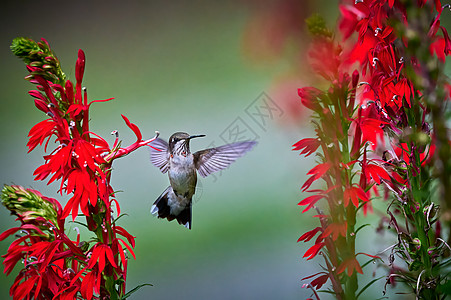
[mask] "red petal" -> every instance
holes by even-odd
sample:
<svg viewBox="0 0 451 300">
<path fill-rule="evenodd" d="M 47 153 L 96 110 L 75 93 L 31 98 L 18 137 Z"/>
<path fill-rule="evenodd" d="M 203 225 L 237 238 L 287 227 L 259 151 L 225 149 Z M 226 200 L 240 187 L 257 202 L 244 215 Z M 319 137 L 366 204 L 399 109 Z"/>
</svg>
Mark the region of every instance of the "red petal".
<svg viewBox="0 0 451 300">
<path fill-rule="evenodd" d="M 330 168 L 331 167 L 331 163 L 326 163 L 328 162 L 321 164 L 320 164 L 311 169 L 307 174 L 308 175 L 315 175 L 315 178 L 319 178 L 325 174 Z"/>
<path fill-rule="evenodd" d="M 316 227 L 316 228 L 303 234 L 297 241 L 298 242 L 302 241 L 307 242 L 313 238 L 316 234 L 316 233 L 322 229 L 321 227 Z"/>
<path fill-rule="evenodd" d="M 293 145 L 294 149 L 292 150 L 299 150 L 303 149 L 301 153 L 300 152 L 301 155 L 305 154 L 305 158 L 315 152 L 320 145 L 320 143 L 318 139 L 312 138 L 306 138 L 299 141 Z"/>
<path fill-rule="evenodd" d="M 114 260 L 114 256 L 112 251 L 111 248 L 110 248 L 106 245 L 102 246 L 104 247 L 107 258 L 111 265 L 115 268 L 117 268 L 118 267 L 115 262 Z"/>
<path fill-rule="evenodd" d="M 315 279 L 311 282 L 311 285 L 315 287 L 316 289 L 320 289 L 327 281 L 329 277 L 329 274 L 325 274 L 325 275 L 320 276 Z"/>
<path fill-rule="evenodd" d="M 123 240 L 120 238 L 117 239 L 122 242 L 125 247 L 127 248 L 134 258 L 135 259 L 136 259 L 133 249 Z"/>
<path fill-rule="evenodd" d="M 134 124 L 130 122 L 128 118 L 121 114 L 122 117 L 126 123 L 129 128 L 134 132 L 137 137 L 138 141 L 141 141 L 142 139 L 142 135 L 138 127 Z"/>
<path fill-rule="evenodd" d="M 25 299 L 26 297 L 30 292 L 34 286 L 35 283 L 37 279 L 37 277 L 31 277 L 18 286 L 13 296 L 13 299 Z"/>
<path fill-rule="evenodd" d="M 381 182 L 380 178 L 387 180 L 390 180 L 390 176 L 389 175 L 385 169 L 379 166 L 375 165 L 367 165 L 366 168 L 366 170 L 376 182 L 378 184 L 382 183 Z"/>
<path fill-rule="evenodd" d="M 115 226 L 115 232 L 127 238 L 128 241 L 132 247 L 135 247 L 135 237 L 133 236 L 129 233 L 123 228 L 120 226 Z"/>
<path fill-rule="evenodd" d="M 326 244 L 324 243 L 318 243 L 309 248 L 305 253 L 303 257 L 305 257 L 304 258 L 308 256 L 310 257 L 306 259 L 309 260 L 315 257 L 323 246 Z"/>
<path fill-rule="evenodd" d="M 301 206 L 305 205 L 309 205 L 301 212 L 303 213 L 307 211 L 311 208 L 316 204 L 316 202 L 325 197 L 324 195 L 313 195 L 304 199 L 300 202 L 297 204 Z"/>
<path fill-rule="evenodd" d="M 13 234 L 22 228 L 20 227 L 16 227 L 8 229 L 7 230 L 3 232 L 0 236 L 0 241 L 2 241 L 9 236 Z"/>
</svg>

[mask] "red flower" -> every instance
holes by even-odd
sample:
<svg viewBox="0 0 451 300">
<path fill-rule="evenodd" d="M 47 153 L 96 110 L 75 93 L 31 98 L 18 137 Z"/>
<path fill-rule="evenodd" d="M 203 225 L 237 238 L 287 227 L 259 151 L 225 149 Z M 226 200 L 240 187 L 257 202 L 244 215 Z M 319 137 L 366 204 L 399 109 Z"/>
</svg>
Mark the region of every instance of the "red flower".
<svg viewBox="0 0 451 300">
<path fill-rule="evenodd" d="M 320 276 L 319 276 L 311 282 L 311 285 L 317 289 L 317 290 L 321 288 L 327 281 L 328 277 L 329 279 L 329 274 L 325 272 L 320 272 L 303 278 L 300 280 L 305 280 L 316 276 L 320 274 L 324 274 Z"/>
<path fill-rule="evenodd" d="M 309 205 L 301 212 L 303 213 L 307 211 L 313 207 L 316 203 L 318 201 L 321 199 L 326 197 L 326 195 L 322 194 L 316 194 L 318 195 L 313 195 L 306 198 L 297 204 L 301 206 L 305 205 Z"/>
<path fill-rule="evenodd" d="M 106 259 L 114 268 L 117 268 L 113 253 L 110 247 L 107 245 L 101 243 L 97 243 L 92 249 L 92 254 L 89 261 L 88 268 L 92 269 L 96 264 L 98 267 L 98 272 L 100 273 L 104 271 Z"/>
<path fill-rule="evenodd" d="M 343 34 L 345 40 L 348 39 L 357 28 L 358 25 L 361 20 L 365 19 L 369 12 L 368 8 L 365 5 L 360 4 L 356 5 L 339 5 L 339 9 L 341 13 L 341 17 L 338 28 Z M 360 24 L 359 27 L 363 27 Z"/>
<path fill-rule="evenodd" d="M 411 155 L 412 151 L 418 151 L 421 164 L 423 166 L 431 160 L 435 152 L 435 148 L 436 148 L 435 144 L 433 143 L 428 147 L 422 151 L 415 150 L 409 149 L 408 145 L 405 143 L 401 143 L 393 146 L 395 153 L 398 157 L 399 159 L 403 161 L 409 165 L 411 164 Z M 397 181 L 400 182 L 402 181 Z"/>
<path fill-rule="evenodd" d="M 326 227 L 321 235 L 321 238 L 324 238 L 331 237 L 333 241 L 336 241 L 340 235 L 344 237 L 346 237 L 347 227 L 347 223 L 345 222 L 343 223 L 332 223 L 330 224 Z"/>
<path fill-rule="evenodd" d="M 323 198 L 326 198 L 329 192 L 333 190 L 337 186 L 334 186 L 326 190 L 317 189 L 308 191 L 309 192 L 313 192 L 318 194 L 314 195 L 313 195 L 306 198 L 297 204 L 301 206 L 305 205 L 309 205 L 301 212 L 303 213 L 311 209 L 316 203 L 318 201 Z M 307 182 L 309 181 L 308 179 Z"/>
<path fill-rule="evenodd" d="M 299 141 L 293 145 L 293 150 L 302 150 L 300 154 L 301 155 L 305 154 L 305 158 L 306 157 L 310 155 L 315 152 L 320 145 L 320 141 L 318 139 L 314 138 L 306 138 Z"/>
<path fill-rule="evenodd" d="M 83 254 L 78 247 L 78 243 L 70 240 L 65 234 L 63 229 L 59 226 L 55 226 L 45 219 L 41 217 L 21 221 L 24 223 L 20 227 L 9 229 L 0 235 L 0 241 L 20 230 L 26 234 L 13 242 L 9 248 L 6 254 L 2 256 L 4 259 L 5 271 L 8 275 L 19 260 L 24 262 L 25 268 L 20 272 L 10 290 L 10 293 L 14 299 L 22 299 L 29 294 L 38 299 L 40 295 L 56 294 L 60 288 L 68 284 L 71 279 L 67 265 L 63 263 L 64 259 L 68 257 L 77 257 L 83 260 Z M 61 208 L 58 211 L 58 218 L 60 218 Z M 76 284 L 72 287 L 76 288 Z"/>
<path fill-rule="evenodd" d="M 302 192 L 303 191 L 307 190 L 311 185 L 312 183 L 323 176 L 331 167 L 331 163 L 326 162 L 318 165 L 311 169 L 307 174 L 308 175 L 312 175 L 303 185 L 301 188 Z"/>
<path fill-rule="evenodd" d="M 438 38 L 434 41 L 432 42 L 429 49 L 431 57 L 435 52 L 435 54 L 442 63 L 444 63 L 446 59 L 445 50 L 446 42 L 445 38 Z"/>
<path fill-rule="evenodd" d="M 329 278 L 329 274 L 325 274 L 318 277 L 311 282 L 311 285 L 317 289 L 317 290 L 321 288 L 327 281 Z"/>
<path fill-rule="evenodd" d="M 306 107 L 312 110 L 317 112 L 322 110 L 322 106 L 319 103 L 318 97 L 319 98 L 323 96 L 323 92 L 313 87 L 305 87 L 303 88 L 299 88 L 298 90 L 298 94 L 300 98 L 301 96 L 301 103 Z"/>
<path fill-rule="evenodd" d="M 359 117 L 355 120 L 356 124 L 356 128 L 360 128 L 361 134 L 361 140 L 359 144 L 363 144 L 368 141 L 372 143 L 373 146 L 377 145 L 381 141 L 383 141 L 384 132 L 383 127 L 387 122 L 381 120 L 374 117 L 378 116 L 373 116 L 372 107 L 366 107 L 359 113 Z M 356 150 L 358 150 L 358 146 L 356 146 Z M 359 140 L 355 140 L 356 143 Z"/>
<path fill-rule="evenodd" d="M 49 119 L 42 121 L 37 124 L 33 126 L 28 135 L 30 138 L 27 144 L 28 148 L 29 148 L 28 152 L 31 152 L 38 144 L 42 145 L 45 140 L 47 139 L 47 143 L 52 135 L 55 133 L 55 126 L 56 126 L 53 120 L 52 119 Z"/>
<path fill-rule="evenodd" d="M 359 199 L 365 202 L 366 202 L 370 201 L 367 195 L 363 189 L 359 186 L 358 185 L 350 187 L 349 187 L 344 190 L 344 196 L 343 194 L 344 204 L 346 208 L 348 206 L 350 201 L 351 201 L 354 206 L 357 207 L 359 206 Z"/>
<path fill-rule="evenodd" d="M 30 298 L 75 299 L 81 297 L 86 299 L 122 297 L 125 293 L 127 266 L 126 250 L 134 256 L 135 238 L 123 228 L 114 223 L 111 203 L 116 201 L 116 208 L 119 216 L 120 208 L 114 196 L 114 191 L 110 185 L 112 161 L 150 143 L 158 136 L 148 140 L 143 140 L 141 130 L 122 115 L 123 119 L 136 136 L 137 140 L 132 145 L 121 148 L 117 136 L 112 148 L 103 138 L 89 131 L 89 111 L 92 103 L 107 101 L 112 99 L 98 100 L 88 103 L 86 90 L 82 89 L 82 82 L 86 59 L 83 51 L 79 50 L 75 70 L 76 81 L 75 86 L 66 78 L 59 68 L 59 63 L 50 50 L 47 42 L 37 43 L 43 52 L 32 54 L 36 56 L 47 54 L 46 61 L 53 61 L 55 64 L 45 69 L 33 66 L 28 66 L 30 82 L 37 84 L 37 90 L 29 92 L 37 108 L 47 114 L 49 118 L 33 126 L 29 133 L 28 150 L 32 151 L 39 145 L 45 144 L 45 151 L 50 140 L 54 137 L 59 146 L 44 158 L 45 162 L 34 171 L 35 180 L 49 179 L 48 183 L 61 179 L 60 192 L 73 195 L 63 209 L 57 200 L 45 197 L 34 191 L 13 187 L 6 190 L 8 197 L 8 207 L 22 223 L 20 227 L 9 229 L 0 235 L 0 241 L 20 230 L 24 234 L 13 242 L 4 256 L 5 273 L 9 274 L 19 261 L 23 261 L 25 266 L 20 272 L 11 288 L 10 292 L 14 299 Z M 64 231 L 65 218 L 72 213 L 72 219 L 76 219 L 79 209 L 85 215 L 88 229 L 96 233 L 96 244 L 90 248 L 86 242 L 80 242 L 80 234 L 74 242 L 67 237 Z M 107 286 L 112 279 L 113 288 L 118 291 L 116 295 L 110 295 L 112 286 Z M 25 44 L 34 42 L 24 39 Z M 37 60 L 33 65 L 40 65 Z"/>
<path fill-rule="evenodd" d="M 361 274 L 363 274 L 362 268 L 361 267 L 359 263 L 354 256 L 343 261 L 338 268 L 337 271 L 338 274 L 343 273 L 347 268 L 347 275 L 350 277 L 354 272 L 355 271 Z"/>
<path fill-rule="evenodd" d="M 340 45 L 335 43 L 332 39 L 326 38 L 315 38 L 310 48 L 308 53 L 310 61 L 310 64 L 314 72 L 318 74 L 327 80 L 332 81 L 339 78 L 339 69 L 341 62 L 341 57 L 342 49 Z"/>
<path fill-rule="evenodd" d="M 440 29 L 442 30 L 444 41 L 445 39 L 445 44 L 444 51 L 445 55 L 451 55 L 451 40 L 445 27 L 441 26 Z"/>
<path fill-rule="evenodd" d="M 367 164 L 365 167 L 364 171 L 367 179 L 372 178 L 378 184 L 380 184 L 382 179 L 389 181 L 390 181 L 390 177 L 387 171 L 383 168 L 377 165 L 373 164 Z"/>
<path fill-rule="evenodd" d="M 319 231 L 322 231 L 322 227 L 316 227 L 316 228 L 303 234 L 298 240 L 297 242 L 298 242 L 302 241 L 307 242 L 313 238 Z"/>
<path fill-rule="evenodd" d="M 303 256 L 304 258 L 308 257 L 307 260 L 313 259 L 319 252 L 321 249 L 321 248 L 325 246 L 325 243 L 323 242 L 318 242 L 320 243 L 316 243 L 311 247 L 307 250 Z"/>
</svg>

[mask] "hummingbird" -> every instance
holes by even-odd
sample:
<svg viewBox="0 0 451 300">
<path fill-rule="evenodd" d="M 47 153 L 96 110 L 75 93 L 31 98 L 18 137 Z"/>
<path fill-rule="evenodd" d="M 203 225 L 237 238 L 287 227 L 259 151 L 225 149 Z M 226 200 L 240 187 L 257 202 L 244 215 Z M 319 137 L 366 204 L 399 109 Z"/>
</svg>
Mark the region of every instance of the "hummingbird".
<svg viewBox="0 0 451 300">
<path fill-rule="evenodd" d="M 169 221 L 176 219 L 178 223 L 191 230 L 192 210 L 192 198 L 196 191 L 197 177 L 198 172 L 203 178 L 212 173 L 226 168 L 237 159 L 253 148 L 258 143 L 254 141 L 243 141 L 198 151 L 194 153 L 190 153 L 190 141 L 195 138 L 203 137 L 206 135 L 190 135 L 184 132 L 176 132 L 169 139 L 169 143 L 159 138 L 155 139 L 151 144 L 150 151 L 150 161 L 163 173 L 168 173 L 170 184 L 158 198 L 151 207 L 151 214 L 158 216 L 158 218 L 165 218 Z"/>
</svg>

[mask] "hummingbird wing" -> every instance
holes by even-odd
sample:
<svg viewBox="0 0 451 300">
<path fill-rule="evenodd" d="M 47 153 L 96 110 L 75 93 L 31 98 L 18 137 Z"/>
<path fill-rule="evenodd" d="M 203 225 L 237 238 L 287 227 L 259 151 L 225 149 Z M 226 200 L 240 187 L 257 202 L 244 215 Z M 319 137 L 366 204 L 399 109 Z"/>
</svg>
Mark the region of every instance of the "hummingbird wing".
<svg viewBox="0 0 451 300">
<path fill-rule="evenodd" d="M 237 159 L 242 156 L 248 151 L 252 149 L 258 142 L 252 141 L 245 141 L 243 142 L 238 142 L 224 145 L 219 147 L 211 148 L 199 151 L 193 154 L 194 156 L 194 163 L 199 174 L 203 177 L 205 177 L 214 172 L 219 171 L 226 168 Z"/>
<path fill-rule="evenodd" d="M 165 141 L 159 138 L 156 139 L 150 143 L 150 155 L 151 155 L 150 159 L 153 165 L 154 165 L 160 169 L 162 173 L 166 173 L 168 171 L 169 165 L 169 160 L 168 143 Z"/>
</svg>

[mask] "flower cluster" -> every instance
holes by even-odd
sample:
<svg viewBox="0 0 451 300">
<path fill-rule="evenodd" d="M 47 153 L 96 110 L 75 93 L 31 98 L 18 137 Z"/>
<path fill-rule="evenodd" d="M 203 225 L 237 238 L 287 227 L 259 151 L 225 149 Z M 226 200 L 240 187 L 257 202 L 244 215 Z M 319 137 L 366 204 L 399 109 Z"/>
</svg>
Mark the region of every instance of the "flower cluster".
<svg viewBox="0 0 451 300">
<path fill-rule="evenodd" d="M 120 208 L 110 183 L 112 164 L 114 160 L 150 143 L 155 139 L 144 140 L 138 127 L 122 116 L 127 125 L 135 134 L 137 138 L 136 142 L 127 147 L 121 147 L 116 132 L 116 139 L 112 147 L 101 137 L 89 130 L 89 111 L 92 103 L 106 101 L 111 99 L 88 102 L 86 89 L 81 86 L 85 67 L 85 53 L 79 50 L 75 68 L 75 85 L 63 74 L 58 60 L 45 40 L 38 42 L 24 38 L 16 38 L 11 47 L 12 51 L 26 63 L 29 74 L 26 78 L 38 88 L 29 92 L 34 99 L 35 106 L 49 117 L 33 126 L 29 133 L 28 152 L 45 143 L 46 152 L 50 141 L 54 139 L 58 146 L 44 157 L 45 162 L 34 171 L 35 180 L 61 181 L 59 191 L 71 196 L 64 208 L 54 199 L 42 196 L 39 192 L 16 186 L 5 186 L 2 194 L 3 204 L 14 214 L 18 216 L 21 226 L 7 230 L 0 237 L 0 241 L 20 230 L 21 235 L 12 243 L 4 257 L 5 272 L 9 274 L 18 261 L 22 261 L 24 265 L 10 291 L 14 299 L 77 299 L 99 299 L 124 297 L 127 274 L 127 250 L 134 257 L 133 248 L 135 244 L 134 237 L 123 228 L 115 223 L 114 208 L 120 216 Z M 71 214 L 73 222 L 78 215 L 79 209 L 86 218 L 86 224 L 76 222 L 87 227 L 95 236 L 88 241 L 82 241 L 78 232 L 75 242 L 66 234 L 64 226 L 66 218 Z"/>
<path fill-rule="evenodd" d="M 300 190 L 314 194 L 301 201 L 298 205 L 305 206 L 303 213 L 315 208 L 317 213 L 314 217 L 319 219 L 319 226 L 303 234 L 298 241 L 308 242 L 316 236 L 314 244 L 303 254 L 309 261 L 321 253 L 325 261 L 325 271 L 304 278 L 304 280 L 317 276 L 310 284 L 313 288 L 319 289 L 330 279 L 337 298 L 341 299 L 348 295 L 355 295 L 357 291 L 357 273 L 364 273 L 357 257 L 363 254 L 374 260 L 379 257 L 363 253 L 356 253 L 355 244 L 356 235 L 362 227 L 356 229 L 356 216 L 359 209 L 370 210 L 370 189 L 383 180 L 389 179 L 389 175 L 380 161 L 367 158 L 368 143 L 376 141 L 381 134 L 381 121 L 373 117 L 372 110 L 360 107 L 356 100 L 356 91 L 360 75 L 357 69 L 350 74 L 346 68 L 342 46 L 334 41 L 331 34 L 323 27 L 324 23 L 318 16 L 308 19 L 309 27 L 314 36 L 309 56 L 313 70 L 331 84 L 326 91 L 313 87 L 305 87 L 298 90 L 302 104 L 314 113 L 316 137 L 302 139 L 293 145 L 293 150 L 301 150 L 301 155 L 308 156 L 316 152 L 320 162 L 306 174 L 310 176 Z M 310 188 L 320 178 L 326 183 L 326 189 Z M 326 199 L 327 207 L 322 209 L 317 203 L 321 199 Z M 360 134 L 354 136 L 353 141 L 348 138 L 355 130 L 360 130 Z"/>
<path fill-rule="evenodd" d="M 438 201 L 442 201 L 442 211 L 450 210 L 445 197 L 450 188 L 450 145 L 446 127 L 446 110 L 450 87 L 443 73 L 443 61 L 451 52 L 451 42 L 446 29 L 440 25 L 440 18 L 446 6 L 442 7 L 440 1 L 400 1 L 365 0 L 340 4 L 341 18 L 338 26 L 344 40 L 336 44 L 326 30 L 314 37 L 310 57 L 313 70 L 332 84 L 326 92 L 314 87 L 299 88 L 299 95 L 304 106 L 314 111 L 316 138 L 303 139 L 293 146 L 307 156 L 318 150 L 319 164 L 307 173 L 310 177 L 302 187 L 302 191 L 315 193 L 298 203 L 307 206 L 303 212 L 315 208 L 318 212 L 319 226 L 301 236 L 299 241 L 307 242 L 318 234 L 314 245 L 303 255 L 309 259 L 322 252 L 327 267 L 309 284 L 318 289 L 330 278 L 336 298 L 356 297 L 357 280 L 354 274 L 363 272 L 355 253 L 355 236 L 360 228 L 354 228 L 357 209 L 363 208 L 364 213 L 371 209 L 370 202 L 372 195 L 379 196 L 379 185 L 385 189 L 384 198 L 388 200 L 386 219 L 394 229 L 398 242 L 392 246 L 387 268 L 391 271 L 387 283 L 392 283 L 394 278 L 407 284 L 418 297 L 432 299 L 448 285 L 443 269 L 450 261 L 443 259 L 449 247 L 442 237 Z M 327 189 L 308 189 L 317 179 L 324 179 Z M 315 203 L 326 198 L 328 212 L 323 212 Z M 407 266 L 394 265 L 395 254 L 402 258 Z M 318 28 L 319 21 L 310 18 L 310 28 Z M 357 69 L 350 75 L 345 70 L 357 65 Z M 354 31 L 358 38 L 352 40 Z"/>
<path fill-rule="evenodd" d="M 449 97 L 445 92 L 450 86 L 443 74 L 443 63 L 446 56 L 451 54 L 451 42 L 446 28 L 440 25 L 440 19 L 445 7 L 438 1 L 429 1 L 363 1 L 353 5 L 342 5 L 341 10 L 343 15 L 340 25 L 346 39 L 351 34 L 350 28 L 355 27 L 359 38 L 350 52 L 351 63 L 356 60 L 360 63 L 362 72 L 366 73 L 361 99 L 362 103 L 372 106 L 379 120 L 384 122 L 383 129 L 389 139 L 386 144 L 379 143 L 376 153 L 385 161 L 385 165 L 390 173 L 391 180 L 385 182 L 385 197 L 390 200 L 387 210 L 390 225 L 394 228 L 398 241 L 392 248 L 388 265 L 393 272 L 388 278 L 387 283 L 391 283 L 394 278 L 407 284 L 418 297 L 425 298 L 435 297 L 447 280 L 442 271 L 443 265 L 443 255 L 448 249 L 441 235 L 438 214 L 439 209 L 438 202 L 442 201 L 442 211 L 449 209 L 446 199 L 446 191 L 450 185 L 450 155 L 449 138 L 446 132 L 446 110 Z M 400 265 L 393 267 L 395 254 L 403 259 Z"/>
</svg>

